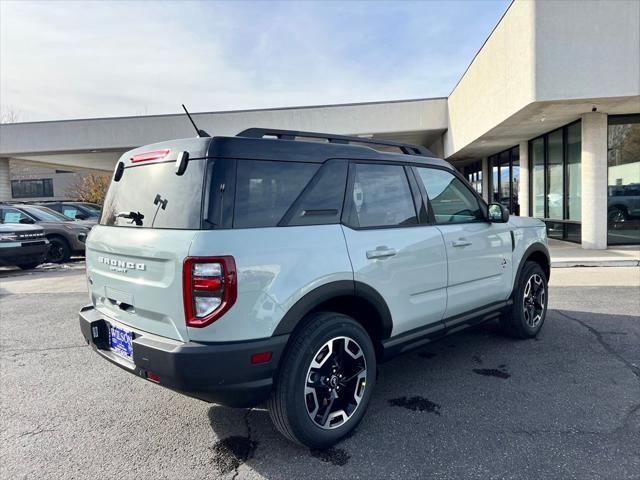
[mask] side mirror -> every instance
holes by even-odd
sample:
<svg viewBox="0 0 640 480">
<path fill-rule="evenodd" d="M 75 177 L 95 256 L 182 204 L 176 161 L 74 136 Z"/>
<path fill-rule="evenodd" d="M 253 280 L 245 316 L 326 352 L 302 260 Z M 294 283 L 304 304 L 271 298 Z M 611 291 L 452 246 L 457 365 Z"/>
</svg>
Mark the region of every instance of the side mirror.
<svg viewBox="0 0 640 480">
<path fill-rule="evenodd" d="M 24 217 L 19 220 L 20 225 L 21 224 L 34 224 L 35 222 L 33 219 Z"/>
<path fill-rule="evenodd" d="M 87 220 L 88 218 L 88 216 L 84 214 L 80 213 L 78 213 L 75 215 L 75 219 L 78 220 Z"/>
<path fill-rule="evenodd" d="M 497 203 L 493 203 L 488 205 L 488 220 L 493 223 L 504 223 L 508 221 L 509 217 L 509 211 L 504 205 Z"/>
</svg>

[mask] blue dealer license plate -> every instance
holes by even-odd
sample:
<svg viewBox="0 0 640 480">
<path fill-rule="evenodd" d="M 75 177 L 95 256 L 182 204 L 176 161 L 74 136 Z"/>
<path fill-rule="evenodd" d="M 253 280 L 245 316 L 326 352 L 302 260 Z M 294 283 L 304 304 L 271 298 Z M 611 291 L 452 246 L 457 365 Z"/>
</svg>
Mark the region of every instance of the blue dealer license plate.
<svg viewBox="0 0 640 480">
<path fill-rule="evenodd" d="M 133 333 L 122 328 L 110 325 L 110 350 L 132 361 L 133 348 L 132 344 L 133 338 Z"/>
</svg>

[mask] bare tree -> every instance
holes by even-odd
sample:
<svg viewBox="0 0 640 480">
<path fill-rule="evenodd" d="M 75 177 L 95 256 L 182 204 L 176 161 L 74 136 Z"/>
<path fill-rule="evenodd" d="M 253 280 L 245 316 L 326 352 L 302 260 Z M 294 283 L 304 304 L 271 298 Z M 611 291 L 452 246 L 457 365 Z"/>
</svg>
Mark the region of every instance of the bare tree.
<svg viewBox="0 0 640 480">
<path fill-rule="evenodd" d="M 92 173 L 86 175 L 78 176 L 64 194 L 70 198 L 85 202 L 94 203 L 102 206 L 110 181 L 110 175 L 106 174 L 98 174 Z"/>
</svg>

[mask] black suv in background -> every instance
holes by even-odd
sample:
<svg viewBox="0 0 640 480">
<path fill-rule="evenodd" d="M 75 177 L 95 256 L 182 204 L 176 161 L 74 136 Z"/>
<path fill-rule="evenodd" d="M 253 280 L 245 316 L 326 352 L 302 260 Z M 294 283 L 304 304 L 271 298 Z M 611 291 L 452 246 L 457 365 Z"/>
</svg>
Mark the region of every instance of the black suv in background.
<svg viewBox="0 0 640 480">
<path fill-rule="evenodd" d="M 71 220 L 63 215 L 44 206 L 22 203 L 1 203 L 0 208 L 0 223 L 7 224 L 37 224 L 43 228 L 46 237 L 51 244 L 49 250 L 47 261 L 57 263 L 68 261 L 73 253 L 84 255 L 86 237 L 92 227 L 92 223 Z"/>
<path fill-rule="evenodd" d="M 49 247 L 49 243 L 45 237 L 43 228 L 35 225 L 15 224 L 5 224 L 0 221 L 0 266 L 11 266 L 15 265 L 22 269 L 31 269 L 45 262 Z"/>
<path fill-rule="evenodd" d="M 101 211 L 101 207 L 97 204 L 85 202 L 65 201 L 49 201 L 47 202 L 40 202 L 39 204 L 55 211 L 73 220 L 82 220 L 97 223 L 99 219 Z"/>
</svg>

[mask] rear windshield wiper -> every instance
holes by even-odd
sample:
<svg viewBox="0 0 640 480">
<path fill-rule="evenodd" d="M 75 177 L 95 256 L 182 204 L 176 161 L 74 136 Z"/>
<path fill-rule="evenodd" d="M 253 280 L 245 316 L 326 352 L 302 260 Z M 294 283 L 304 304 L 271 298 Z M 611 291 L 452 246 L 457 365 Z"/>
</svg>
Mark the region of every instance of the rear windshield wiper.
<svg viewBox="0 0 640 480">
<path fill-rule="evenodd" d="M 116 218 L 124 218 L 133 220 L 134 223 L 138 226 L 142 226 L 143 224 L 144 215 L 143 214 L 139 212 L 135 212 L 131 211 L 132 212 L 120 212 L 116 214 Z"/>
</svg>

